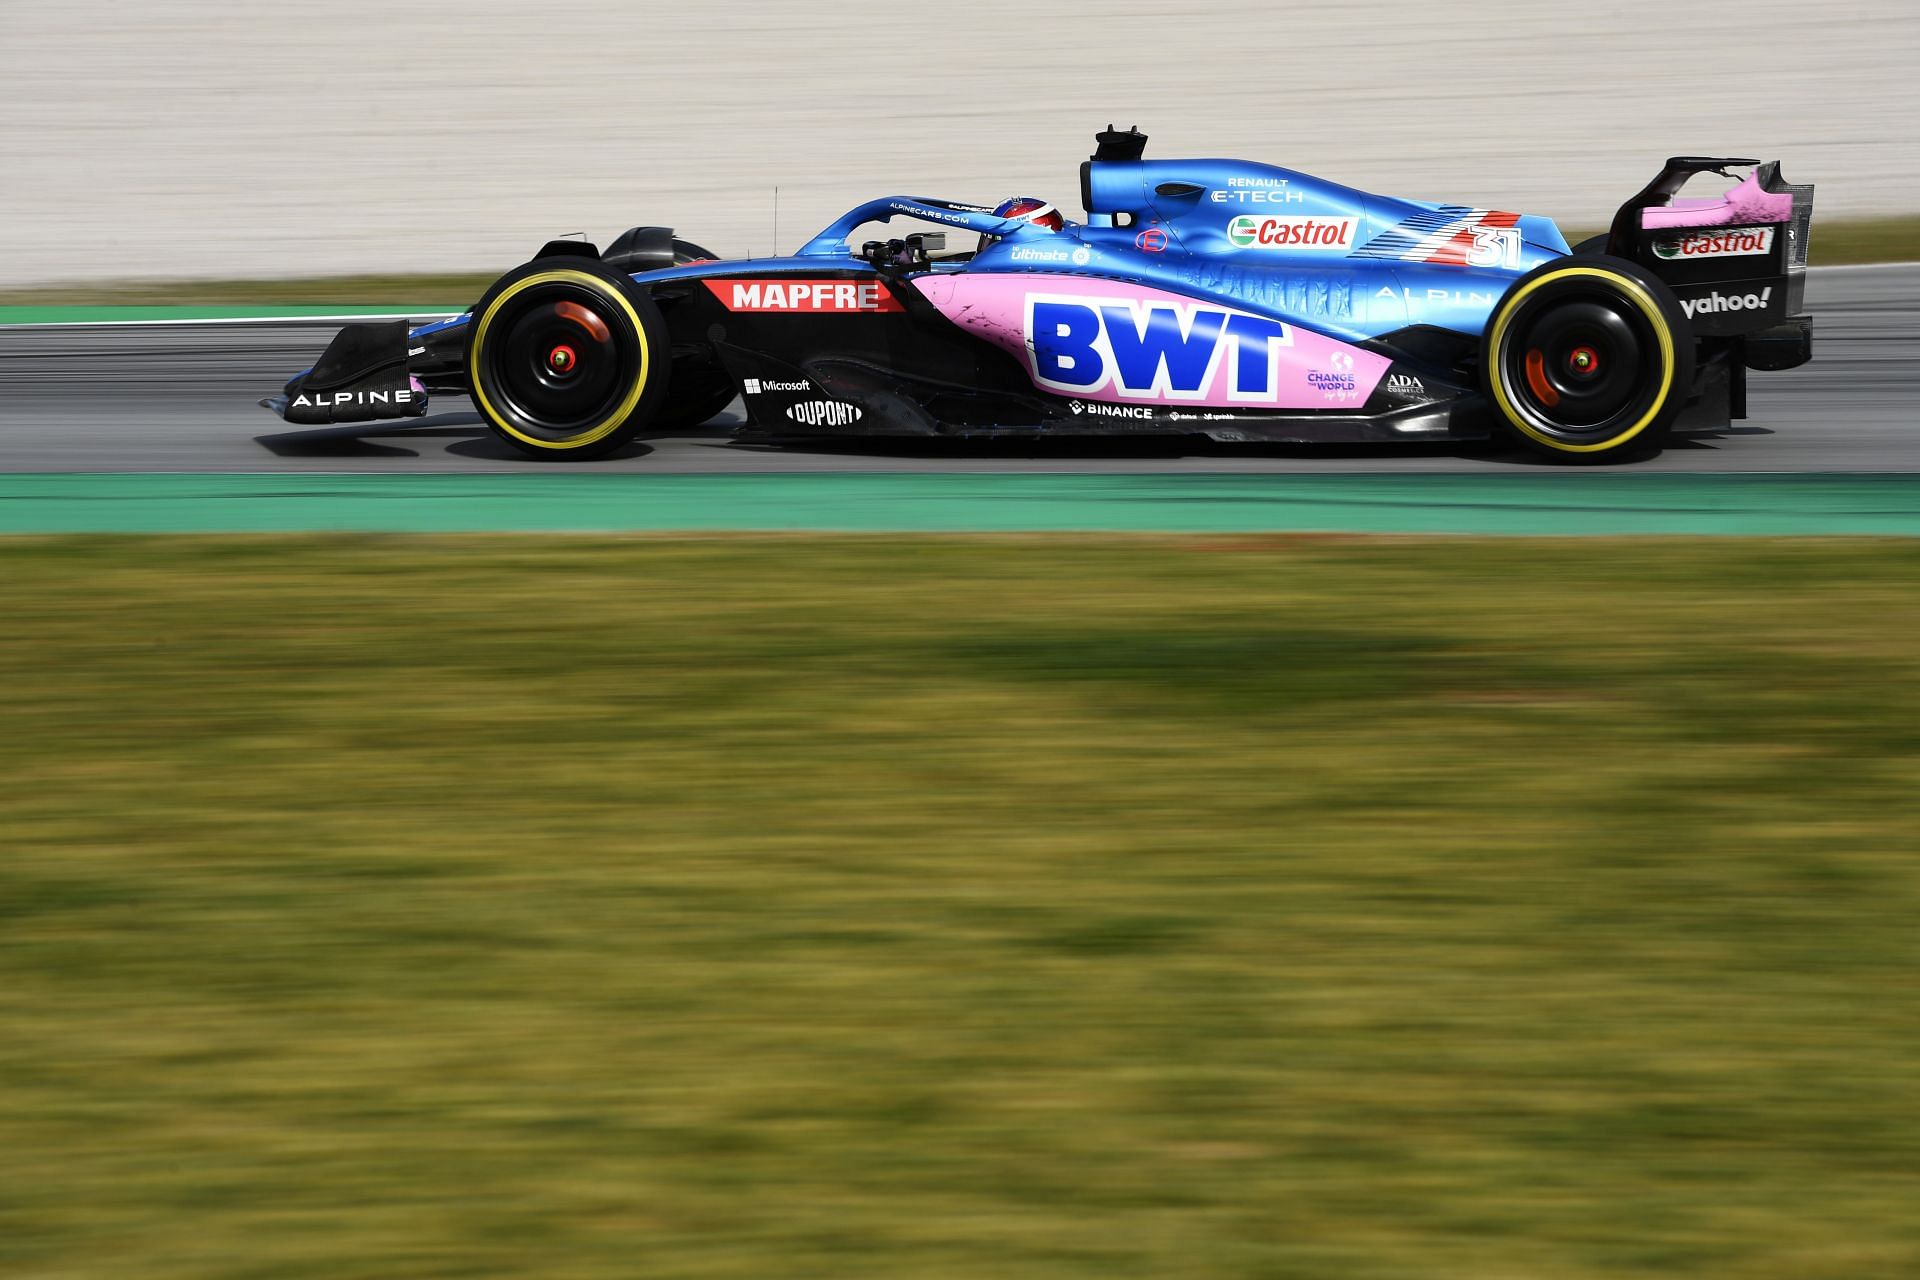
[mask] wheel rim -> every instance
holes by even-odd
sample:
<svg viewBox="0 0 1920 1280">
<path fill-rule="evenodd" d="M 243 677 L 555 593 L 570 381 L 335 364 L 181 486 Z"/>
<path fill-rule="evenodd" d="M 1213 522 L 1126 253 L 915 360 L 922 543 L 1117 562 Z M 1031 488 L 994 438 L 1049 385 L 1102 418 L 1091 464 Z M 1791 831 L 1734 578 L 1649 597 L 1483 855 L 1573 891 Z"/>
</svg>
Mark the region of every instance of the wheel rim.
<svg viewBox="0 0 1920 1280">
<path fill-rule="evenodd" d="M 1513 410 L 1529 427 L 1557 441 L 1592 446 L 1640 424 L 1665 390 L 1665 357 L 1654 325 L 1642 310 L 1597 280 L 1582 286 L 1526 301 L 1509 319 L 1499 354 L 1501 376 Z"/>
<path fill-rule="evenodd" d="M 605 297 L 582 285 L 555 282 L 510 297 L 490 319 L 491 334 L 484 353 L 482 371 L 492 405 L 515 429 L 539 440 L 562 443 L 598 428 L 615 412 L 640 372 L 640 354 Z"/>
</svg>

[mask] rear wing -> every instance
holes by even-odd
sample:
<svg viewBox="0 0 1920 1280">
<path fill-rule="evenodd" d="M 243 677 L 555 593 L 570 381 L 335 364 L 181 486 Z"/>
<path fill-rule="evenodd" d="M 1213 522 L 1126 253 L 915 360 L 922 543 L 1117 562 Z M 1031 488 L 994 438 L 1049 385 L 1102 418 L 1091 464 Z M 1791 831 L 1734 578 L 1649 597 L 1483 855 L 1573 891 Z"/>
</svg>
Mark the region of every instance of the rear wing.
<svg viewBox="0 0 1920 1280">
<path fill-rule="evenodd" d="M 1651 183 L 1619 208 L 1608 235 L 1608 253 L 1638 262 L 1666 282 L 1678 297 L 1695 334 L 1704 337 L 1733 337 L 1779 326 L 1803 314 L 1806 264 L 1815 187 L 1786 183 L 1778 163 L 1736 158 L 1674 157 Z M 1733 181 L 1735 166 L 1752 170 L 1720 197 L 1676 200 L 1679 191 L 1697 174 L 1711 172 Z"/>
</svg>

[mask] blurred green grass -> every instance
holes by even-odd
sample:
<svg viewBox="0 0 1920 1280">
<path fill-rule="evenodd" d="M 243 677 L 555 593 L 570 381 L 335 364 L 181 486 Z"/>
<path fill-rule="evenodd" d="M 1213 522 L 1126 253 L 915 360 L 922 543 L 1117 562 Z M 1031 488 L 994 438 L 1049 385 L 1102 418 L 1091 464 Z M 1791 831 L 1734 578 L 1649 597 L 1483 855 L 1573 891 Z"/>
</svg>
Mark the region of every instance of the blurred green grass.
<svg viewBox="0 0 1920 1280">
<path fill-rule="evenodd" d="M 33 1277 L 1260 1277 L 1896 1277 L 1920 1272 L 1920 930 L 1920 548 L 1909 542 L 1209 539 L 325 538 L 7 540 L 0 548 L 8 611 L 0 642 L 0 1272 Z"/>
<path fill-rule="evenodd" d="M 269 280 L 228 280 L 132 281 L 0 289 L 0 306 L 209 305 L 426 305 L 464 308 L 475 302 L 500 272 L 344 276 Z M 1907 216 L 1815 222 L 1809 261 L 1813 266 L 1920 261 L 1920 216 Z M 1569 225 L 1565 233 L 1571 245 L 1606 230 L 1602 227 L 1580 228 Z"/>
</svg>

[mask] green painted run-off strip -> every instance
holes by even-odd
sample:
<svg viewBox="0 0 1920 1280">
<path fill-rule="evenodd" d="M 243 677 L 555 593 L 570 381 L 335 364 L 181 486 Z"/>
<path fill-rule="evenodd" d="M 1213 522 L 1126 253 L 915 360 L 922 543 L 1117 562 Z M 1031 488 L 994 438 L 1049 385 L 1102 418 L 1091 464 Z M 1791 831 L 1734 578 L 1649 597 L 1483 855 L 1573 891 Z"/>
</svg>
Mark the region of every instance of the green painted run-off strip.
<svg viewBox="0 0 1920 1280">
<path fill-rule="evenodd" d="M 1579 534 L 1920 535 L 1920 475 L 1691 475 L 1619 472 L 1555 472 L 1511 475 L 1233 475 L 941 474 L 695 475 L 594 474 L 414 475 L 170 474 L 0 475 L 0 532 L 563 531 L 1088 531 L 1211 532 L 1311 531 L 1547 535 Z"/>
</svg>

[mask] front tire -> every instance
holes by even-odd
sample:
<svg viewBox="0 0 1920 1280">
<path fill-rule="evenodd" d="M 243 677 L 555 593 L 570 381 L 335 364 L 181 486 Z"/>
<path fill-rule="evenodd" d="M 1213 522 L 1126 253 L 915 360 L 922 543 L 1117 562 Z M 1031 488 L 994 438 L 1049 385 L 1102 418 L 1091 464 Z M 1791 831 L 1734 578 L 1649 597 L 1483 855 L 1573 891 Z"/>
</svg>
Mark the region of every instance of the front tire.
<svg viewBox="0 0 1920 1280">
<path fill-rule="evenodd" d="M 1490 399 L 1507 426 L 1527 447 L 1563 462 L 1610 463 L 1658 453 L 1667 430 L 1690 394 L 1694 370 L 1694 345 L 1679 304 L 1665 284 L 1630 261 L 1600 255 L 1567 257 L 1542 266 L 1517 280 L 1495 309 L 1482 342 L 1482 371 Z"/>
<path fill-rule="evenodd" d="M 667 393 L 671 369 L 666 327 L 655 305 L 626 278 L 590 259 L 564 257 L 535 260 L 501 277 L 472 310 L 466 362 L 474 404 L 496 436 L 525 455 L 549 459 L 587 459 L 605 456 L 632 440 L 650 421 Z"/>
</svg>

